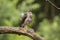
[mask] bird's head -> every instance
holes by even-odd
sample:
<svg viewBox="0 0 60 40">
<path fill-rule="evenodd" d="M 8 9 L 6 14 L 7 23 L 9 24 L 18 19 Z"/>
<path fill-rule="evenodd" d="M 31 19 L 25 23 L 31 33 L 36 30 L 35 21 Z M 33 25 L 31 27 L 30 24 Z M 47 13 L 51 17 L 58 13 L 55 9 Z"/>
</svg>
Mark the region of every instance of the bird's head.
<svg viewBox="0 0 60 40">
<path fill-rule="evenodd" d="M 28 16 L 32 16 L 32 12 L 28 11 L 27 14 Z"/>
</svg>

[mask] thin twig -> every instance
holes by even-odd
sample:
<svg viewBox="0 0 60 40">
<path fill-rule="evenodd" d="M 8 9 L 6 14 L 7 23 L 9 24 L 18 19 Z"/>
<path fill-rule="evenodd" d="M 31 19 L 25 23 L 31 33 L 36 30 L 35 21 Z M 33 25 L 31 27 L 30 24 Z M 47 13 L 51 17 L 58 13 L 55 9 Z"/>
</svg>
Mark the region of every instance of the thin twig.
<svg viewBox="0 0 60 40">
<path fill-rule="evenodd" d="M 54 4 L 54 3 L 49 0 L 45 0 L 48 2 L 53 6 L 58 9 L 60 9 L 59 7 Z"/>
</svg>

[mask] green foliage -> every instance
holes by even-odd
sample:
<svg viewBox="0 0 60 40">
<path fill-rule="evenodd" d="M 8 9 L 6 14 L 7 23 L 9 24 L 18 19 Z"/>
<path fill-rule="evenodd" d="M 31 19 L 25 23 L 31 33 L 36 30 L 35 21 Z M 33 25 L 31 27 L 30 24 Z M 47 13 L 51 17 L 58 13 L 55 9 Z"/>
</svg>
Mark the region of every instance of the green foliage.
<svg viewBox="0 0 60 40">
<path fill-rule="evenodd" d="M 44 35 L 44 37 L 48 40 L 60 40 L 60 31 L 59 33 L 60 27 L 58 26 L 60 26 L 59 22 L 57 21 L 59 21 L 59 17 L 57 16 L 53 19 L 55 20 L 51 23 L 46 19 L 45 18 L 41 24 L 40 22 L 40 27 L 39 31 L 40 29 L 40 34 Z"/>
<path fill-rule="evenodd" d="M 19 0 L 0 0 L 0 26 L 18 26 L 19 21 L 22 13 L 28 10 L 34 10 L 38 8 L 39 8 L 39 4 L 37 3 L 31 4 L 36 0 L 25 0 L 21 2 L 22 3 L 17 6 L 19 6 L 17 10 L 16 7 L 16 5 Z M 30 37 L 16 35 L 14 34 L 3 34 L 5 35 L 1 34 L 3 35 L 0 34 L 0 40 L 33 40 L 29 38 Z M 32 25 L 32 24 L 31 23 L 31 25 Z"/>
<path fill-rule="evenodd" d="M 14 20 L 15 21 L 16 20 L 17 22 L 19 15 L 18 17 L 19 12 L 16 10 L 15 6 L 17 1 L 11 1 L 13 2 L 6 0 L 5 1 L 3 0 L 2 1 L 0 0 L 1 7 L 0 8 L 1 8 L 0 11 L 1 9 L 0 14 L 0 18 L 1 24 L 0 22 L 1 25 L 5 25 L 12 26 Z"/>
<path fill-rule="evenodd" d="M 21 17 L 21 14 L 24 13 L 25 11 L 31 10 L 31 11 L 34 11 L 35 12 L 35 14 L 33 13 L 33 22 L 31 24 L 28 25 L 29 27 L 32 27 L 32 25 L 35 26 L 34 24 L 36 24 L 39 25 L 39 27 L 37 26 L 38 27 L 38 30 L 36 31 L 38 35 L 39 34 L 45 37 L 47 40 L 60 40 L 60 17 L 57 16 L 53 19 L 53 22 L 50 22 L 48 19 L 45 18 L 45 19 L 44 18 L 42 22 L 39 22 L 39 24 L 37 24 L 38 22 L 35 22 L 36 20 L 41 19 L 46 16 L 45 15 L 47 15 L 47 14 L 44 14 L 44 12 L 40 10 L 43 9 L 43 5 L 44 5 L 42 1 L 44 1 L 44 0 L 41 1 L 41 0 L 39 1 L 39 0 L 20 0 L 21 2 L 19 3 L 19 5 L 17 5 L 17 4 L 19 0 L 0 0 L 0 26 L 20 26 L 18 24 Z M 20 36 L 15 34 L 0 34 L 0 40 L 32 40 L 32 39 L 26 36 L 21 35 Z M 17 9 L 16 9 L 16 5 L 17 5 Z M 42 2 L 40 3 L 40 2 Z M 38 12 L 38 11 L 40 11 Z M 37 18 L 39 18 L 37 19 Z M 42 7 L 41 7 L 42 6 Z M 41 9 L 40 8 L 41 8 Z"/>
<path fill-rule="evenodd" d="M 32 3 L 36 0 L 25 0 L 21 3 L 22 4 L 18 6 L 20 7 L 18 7 L 21 12 L 23 11 L 34 10 L 39 8 L 41 6 L 37 3 L 33 3 L 35 4 Z"/>
</svg>

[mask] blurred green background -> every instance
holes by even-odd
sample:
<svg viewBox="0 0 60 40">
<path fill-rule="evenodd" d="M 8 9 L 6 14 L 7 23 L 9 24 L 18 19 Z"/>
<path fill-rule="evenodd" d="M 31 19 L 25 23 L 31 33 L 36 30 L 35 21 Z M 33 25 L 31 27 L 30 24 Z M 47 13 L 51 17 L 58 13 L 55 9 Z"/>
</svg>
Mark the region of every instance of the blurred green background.
<svg viewBox="0 0 60 40">
<path fill-rule="evenodd" d="M 0 0 L 0 26 L 19 26 L 19 21 L 21 18 L 21 14 L 29 10 L 33 13 L 33 22 L 29 25 L 27 26 L 33 28 L 37 34 L 43 37 L 47 40 L 60 40 L 60 10 L 58 9 L 57 9 L 48 2 L 47 2 L 44 0 Z M 26 36 L 22 35 L 21 36 L 14 34 L 0 34 L 0 40 L 32 40 L 32 39 Z M 57 6 L 60 7 L 60 0 L 49 0 L 52 2 Z"/>
</svg>

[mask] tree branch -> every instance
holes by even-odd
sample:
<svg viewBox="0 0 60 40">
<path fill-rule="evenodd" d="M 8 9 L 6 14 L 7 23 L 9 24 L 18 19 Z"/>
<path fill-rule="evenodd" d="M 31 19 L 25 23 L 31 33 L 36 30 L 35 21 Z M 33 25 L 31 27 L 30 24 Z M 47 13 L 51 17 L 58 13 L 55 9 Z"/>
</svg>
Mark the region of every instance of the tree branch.
<svg viewBox="0 0 60 40">
<path fill-rule="evenodd" d="M 33 39 L 34 40 L 45 40 L 40 36 L 38 35 L 34 32 L 20 27 L 11 27 L 5 26 L 1 26 L 0 29 L 0 34 L 13 34 L 24 35 L 29 37 Z"/>
<path fill-rule="evenodd" d="M 60 9 L 60 8 L 53 3 L 49 0 L 45 0 L 48 2 L 53 6 L 58 9 Z"/>
</svg>

